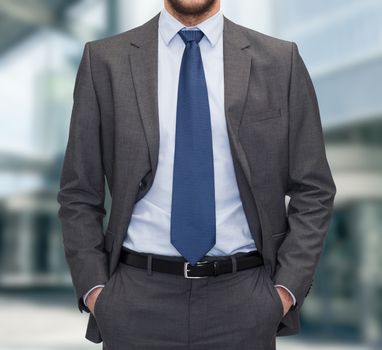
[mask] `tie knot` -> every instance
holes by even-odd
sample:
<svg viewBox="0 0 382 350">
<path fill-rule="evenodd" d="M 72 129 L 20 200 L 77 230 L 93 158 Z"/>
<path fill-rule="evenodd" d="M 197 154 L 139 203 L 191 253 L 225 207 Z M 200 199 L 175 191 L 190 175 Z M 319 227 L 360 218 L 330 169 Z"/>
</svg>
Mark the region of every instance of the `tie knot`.
<svg viewBox="0 0 382 350">
<path fill-rule="evenodd" d="M 180 30 L 178 33 L 186 45 L 188 43 L 186 42 L 195 41 L 197 44 L 201 40 L 204 35 L 204 34 L 201 30 L 197 29 L 198 30 Z"/>
</svg>

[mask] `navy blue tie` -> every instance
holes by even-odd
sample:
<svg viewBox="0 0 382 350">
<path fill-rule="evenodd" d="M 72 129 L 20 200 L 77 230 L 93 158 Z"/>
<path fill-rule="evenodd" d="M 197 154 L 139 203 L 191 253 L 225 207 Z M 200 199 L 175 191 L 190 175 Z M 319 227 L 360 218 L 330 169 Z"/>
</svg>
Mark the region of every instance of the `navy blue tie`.
<svg viewBox="0 0 382 350">
<path fill-rule="evenodd" d="M 179 78 L 177 108 L 176 123 L 176 132 L 173 177 L 171 220 L 171 243 L 191 265 L 195 265 L 216 243 L 215 196 L 212 139 L 208 94 L 199 44 L 204 34 L 201 30 L 180 30 L 178 33 L 185 43 L 185 47 L 182 58 Z"/>
</svg>

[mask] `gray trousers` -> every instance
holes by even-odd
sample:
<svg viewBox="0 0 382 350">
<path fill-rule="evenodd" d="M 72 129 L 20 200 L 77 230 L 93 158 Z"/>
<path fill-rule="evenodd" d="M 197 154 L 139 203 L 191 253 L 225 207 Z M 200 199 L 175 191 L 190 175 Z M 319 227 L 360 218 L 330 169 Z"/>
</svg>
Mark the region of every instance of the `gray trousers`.
<svg viewBox="0 0 382 350">
<path fill-rule="evenodd" d="M 182 276 L 152 271 L 150 267 L 143 269 L 120 263 L 119 264 L 97 299 L 94 312 L 95 318 L 103 339 L 103 350 L 179 350 L 183 349 L 192 350 L 216 349 L 223 350 L 274 350 L 277 327 L 282 318 L 283 309 L 280 297 L 263 265 L 245 270 L 199 279 L 188 279 Z M 205 256 L 207 260 L 225 258 Z M 238 256 L 244 253 L 238 253 L 233 256 L 233 260 Z M 183 257 L 166 257 L 175 260 Z M 163 257 L 154 254 L 143 254 Z"/>
</svg>

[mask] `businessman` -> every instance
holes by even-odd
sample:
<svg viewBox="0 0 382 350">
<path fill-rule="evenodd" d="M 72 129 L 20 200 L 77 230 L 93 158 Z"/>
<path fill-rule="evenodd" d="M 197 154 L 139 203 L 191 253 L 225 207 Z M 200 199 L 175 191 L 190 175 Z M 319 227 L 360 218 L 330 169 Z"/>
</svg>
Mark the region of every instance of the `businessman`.
<svg viewBox="0 0 382 350">
<path fill-rule="evenodd" d="M 297 334 L 300 330 L 299 313 L 311 286 L 330 221 L 336 189 L 326 157 L 318 104 L 312 82 L 295 43 L 271 37 L 235 23 L 223 15 L 219 0 L 165 0 L 162 10 L 144 24 L 120 34 L 86 43 L 75 82 L 73 108 L 58 197 L 64 247 L 80 311 L 90 313 L 85 337 L 109 350 L 132 349 L 243 349 L 271 350 L 276 348 L 276 336 Z M 103 229 L 105 186 L 110 192 L 112 199 L 109 222 Z"/>
</svg>

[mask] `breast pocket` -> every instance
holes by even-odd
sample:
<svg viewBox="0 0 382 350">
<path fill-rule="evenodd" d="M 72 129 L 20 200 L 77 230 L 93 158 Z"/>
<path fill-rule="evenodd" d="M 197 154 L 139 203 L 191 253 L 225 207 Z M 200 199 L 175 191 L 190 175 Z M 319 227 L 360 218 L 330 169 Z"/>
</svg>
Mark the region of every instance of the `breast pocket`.
<svg viewBox="0 0 382 350">
<path fill-rule="evenodd" d="M 279 108 L 272 108 L 252 113 L 249 109 L 244 114 L 238 130 L 239 140 L 248 160 L 252 175 L 252 182 L 253 186 L 267 186 L 276 182 L 282 170 L 287 168 L 288 156 L 288 130 L 287 119 Z"/>
<path fill-rule="evenodd" d="M 252 107 L 248 107 L 244 112 L 241 123 L 242 127 L 250 124 L 281 117 L 281 113 L 280 108 L 276 107 L 277 108 L 273 108 L 261 110 L 255 109 Z"/>
</svg>

